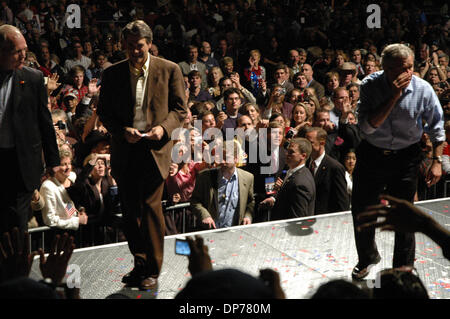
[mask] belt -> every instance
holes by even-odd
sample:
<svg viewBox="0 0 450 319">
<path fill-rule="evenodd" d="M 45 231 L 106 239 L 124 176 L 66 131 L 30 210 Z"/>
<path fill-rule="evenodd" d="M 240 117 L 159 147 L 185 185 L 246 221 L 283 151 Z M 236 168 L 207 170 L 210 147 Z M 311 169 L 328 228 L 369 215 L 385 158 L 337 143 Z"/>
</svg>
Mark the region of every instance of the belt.
<svg viewBox="0 0 450 319">
<path fill-rule="evenodd" d="M 408 152 L 415 148 L 419 147 L 419 143 L 415 143 L 405 148 L 397 150 L 385 149 L 377 147 L 367 142 L 366 141 L 367 144 L 372 150 L 373 151 L 383 156 L 389 156 L 400 155 Z"/>
</svg>

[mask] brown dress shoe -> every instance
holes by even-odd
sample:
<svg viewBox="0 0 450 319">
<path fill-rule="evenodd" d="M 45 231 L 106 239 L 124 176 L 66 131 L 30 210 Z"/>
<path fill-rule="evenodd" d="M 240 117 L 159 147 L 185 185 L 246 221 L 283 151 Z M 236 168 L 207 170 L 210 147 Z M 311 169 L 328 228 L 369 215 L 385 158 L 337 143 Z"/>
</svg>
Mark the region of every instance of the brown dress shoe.
<svg viewBox="0 0 450 319">
<path fill-rule="evenodd" d="M 142 290 L 145 290 L 154 289 L 157 287 L 158 283 L 158 279 L 154 277 L 148 277 L 141 280 L 139 288 Z"/>
</svg>

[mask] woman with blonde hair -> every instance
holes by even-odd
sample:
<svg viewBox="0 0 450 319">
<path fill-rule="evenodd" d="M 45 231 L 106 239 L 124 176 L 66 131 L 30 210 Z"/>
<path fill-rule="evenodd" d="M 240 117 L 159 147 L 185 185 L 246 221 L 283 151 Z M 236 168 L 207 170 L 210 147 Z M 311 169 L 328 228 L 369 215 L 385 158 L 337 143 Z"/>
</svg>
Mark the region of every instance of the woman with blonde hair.
<svg viewBox="0 0 450 319">
<path fill-rule="evenodd" d="M 291 128 L 294 130 L 294 135 L 296 135 L 297 136 L 299 132 L 305 129 L 309 126 L 312 126 L 312 117 L 310 113 L 309 112 L 309 107 L 304 103 L 298 102 L 294 107 L 292 111 L 292 115 L 290 123 Z"/>
<path fill-rule="evenodd" d="M 44 200 L 45 204 L 42 210 L 42 215 L 44 223 L 48 226 L 68 230 L 77 230 L 79 226 L 88 222 L 88 217 L 82 209 L 77 210 L 75 204 L 69 195 L 66 189 L 72 185 L 76 179 L 76 175 L 72 170 L 72 153 L 65 149 L 61 149 L 59 153 L 60 157 L 61 163 L 56 172 L 46 180 L 43 183 L 39 191 Z"/>
<path fill-rule="evenodd" d="M 208 91 L 214 99 L 218 99 L 221 95 L 221 92 L 219 84 L 220 79 L 224 76 L 222 71 L 220 67 L 216 66 L 215 66 L 213 67 L 212 67 L 207 76 L 208 87 Z"/>
</svg>

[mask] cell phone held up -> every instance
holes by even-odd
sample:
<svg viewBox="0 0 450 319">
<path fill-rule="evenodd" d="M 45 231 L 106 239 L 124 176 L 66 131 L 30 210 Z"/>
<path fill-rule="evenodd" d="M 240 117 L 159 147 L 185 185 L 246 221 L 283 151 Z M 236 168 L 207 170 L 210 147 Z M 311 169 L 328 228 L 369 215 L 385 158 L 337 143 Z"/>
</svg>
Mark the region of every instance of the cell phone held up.
<svg viewBox="0 0 450 319">
<path fill-rule="evenodd" d="M 187 240 L 179 239 L 175 239 L 175 254 L 179 255 L 190 256 L 190 252 L 191 254 L 189 243 L 188 244 Z"/>
</svg>

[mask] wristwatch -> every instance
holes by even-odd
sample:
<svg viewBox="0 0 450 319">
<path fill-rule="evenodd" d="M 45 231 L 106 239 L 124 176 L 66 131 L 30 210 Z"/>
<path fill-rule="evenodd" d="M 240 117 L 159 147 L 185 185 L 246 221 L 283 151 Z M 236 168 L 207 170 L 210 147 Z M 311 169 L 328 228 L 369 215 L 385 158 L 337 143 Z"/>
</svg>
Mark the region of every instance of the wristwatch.
<svg viewBox="0 0 450 319">
<path fill-rule="evenodd" d="M 437 160 L 438 163 L 442 163 L 443 162 L 442 157 L 443 156 L 435 156 L 437 157 L 432 157 L 433 160 Z"/>
</svg>

